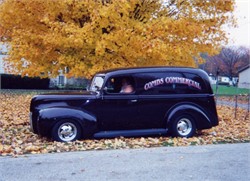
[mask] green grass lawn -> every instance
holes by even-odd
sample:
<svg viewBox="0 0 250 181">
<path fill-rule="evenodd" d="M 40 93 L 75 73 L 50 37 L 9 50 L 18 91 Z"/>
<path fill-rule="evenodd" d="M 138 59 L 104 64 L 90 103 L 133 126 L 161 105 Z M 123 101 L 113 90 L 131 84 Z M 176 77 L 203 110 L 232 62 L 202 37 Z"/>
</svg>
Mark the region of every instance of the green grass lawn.
<svg viewBox="0 0 250 181">
<path fill-rule="evenodd" d="M 249 94 L 250 92 L 250 90 L 248 89 L 243 88 L 239 88 L 232 86 L 218 85 L 217 95 L 218 94 L 232 95 L 241 94 Z M 215 95 L 216 93 L 216 85 L 212 85 L 212 86 L 214 93 Z"/>
</svg>

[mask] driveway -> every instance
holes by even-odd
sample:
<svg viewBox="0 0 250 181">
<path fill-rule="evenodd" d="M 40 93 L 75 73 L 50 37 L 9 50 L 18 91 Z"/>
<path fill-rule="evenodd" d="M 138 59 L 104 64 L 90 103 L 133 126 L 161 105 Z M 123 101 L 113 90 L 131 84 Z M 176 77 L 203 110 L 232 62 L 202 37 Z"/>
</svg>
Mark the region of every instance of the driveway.
<svg viewBox="0 0 250 181">
<path fill-rule="evenodd" d="M 73 181 L 77 180 L 84 181 L 95 180 L 93 181 L 116 180 L 123 181 L 127 180 L 144 181 L 168 180 L 175 181 L 181 180 L 182 181 L 188 180 L 203 181 L 236 181 L 234 180 L 246 181 L 250 181 L 250 160 L 249 156 L 250 152 L 250 143 L 245 143 L 241 144 L 227 144 L 200 146 L 178 147 L 167 147 L 123 150 L 88 151 L 64 153 L 33 155 L 28 155 L 16 158 L 6 157 L 0 157 L 0 181 L 47 181 L 51 180 L 56 181 Z"/>
</svg>

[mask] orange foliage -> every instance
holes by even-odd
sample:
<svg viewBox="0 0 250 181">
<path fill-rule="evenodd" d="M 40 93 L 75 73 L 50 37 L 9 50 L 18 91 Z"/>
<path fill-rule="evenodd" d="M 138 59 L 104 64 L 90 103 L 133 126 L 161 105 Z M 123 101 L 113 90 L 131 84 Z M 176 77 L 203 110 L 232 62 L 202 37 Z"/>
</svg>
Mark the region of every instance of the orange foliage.
<svg viewBox="0 0 250 181">
<path fill-rule="evenodd" d="M 167 65 L 186 66 L 196 67 L 193 57 L 199 57 L 199 52 L 207 52 L 212 55 L 226 39 L 225 34 L 220 27 L 227 23 L 235 24 L 231 13 L 233 10 L 234 0 L 219 1 L 215 0 L 208 1 L 196 0 L 175 0 L 171 1 L 157 0 L 121 0 L 117 1 L 113 0 L 59 0 L 55 1 L 33 0 L 4 0 L 0 5 L 0 14 L 1 40 L 8 44 L 9 52 L 8 63 L 15 67 L 12 71 L 33 76 L 39 76 L 42 72 L 46 75 L 57 75 L 59 69 L 69 68 L 69 76 L 90 76 L 96 71 L 109 68 L 135 66 Z"/>
</svg>

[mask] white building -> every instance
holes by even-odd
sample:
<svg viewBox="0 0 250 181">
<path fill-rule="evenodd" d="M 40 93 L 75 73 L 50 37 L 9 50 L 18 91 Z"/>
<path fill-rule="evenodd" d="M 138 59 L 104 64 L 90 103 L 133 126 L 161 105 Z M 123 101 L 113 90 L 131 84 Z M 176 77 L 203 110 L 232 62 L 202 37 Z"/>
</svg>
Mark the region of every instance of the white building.
<svg viewBox="0 0 250 181">
<path fill-rule="evenodd" d="M 211 74 L 209 76 L 210 83 L 213 85 L 216 84 L 217 80 L 216 81 L 216 77 Z"/>
<path fill-rule="evenodd" d="M 6 54 L 7 50 L 6 46 L 5 46 L 1 44 L 0 45 L 0 74 L 2 74 L 6 73 L 4 69 L 4 61 L 3 60 L 5 56 L 6 58 Z"/>
<path fill-rule="evenodd" d="M 67 83 L 67 79 L 64 75 L 64 74 L 63 70 L 59 70 L 59 75 L 55 78 L 50 78 L 50 87 L 56 87 L 54 86 L 64 87 Z"/>
<path fill-rule="evenodd" d="M 239 70 L 238 74 L 239 72 L 239 78 L 238 87 L 241 88 L 246 88 L 250 89 L 250 67 L 248 64 L 245 68 L 244 66 L 241 70 Z"/>
<path fill-rule="evenodd" d="M 236 85 L 238 80 L 238 77 L 232 77 L 231 81 L 230 78 L 226 76 L 218 76 L 218 84 L 223 85 L 237 86 Z"/>
<path fill-rule="evenodd" d="M 5 72 L 4 70 L 3 59 L 6 55 L 4 55 L 0 54 L 0 74 L 6 73 Z"/>
</svg>

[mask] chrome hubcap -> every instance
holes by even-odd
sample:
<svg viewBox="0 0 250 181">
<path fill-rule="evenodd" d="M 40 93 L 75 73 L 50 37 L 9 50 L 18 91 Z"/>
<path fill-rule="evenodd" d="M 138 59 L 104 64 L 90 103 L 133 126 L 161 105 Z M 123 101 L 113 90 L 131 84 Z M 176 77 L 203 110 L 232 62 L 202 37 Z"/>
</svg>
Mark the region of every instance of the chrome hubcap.
<svg viewBox="0 0 250 181">
<path fill-rule="evenodd" d="M 192 130 L 192 124 L 190 120 L 186 118 L 183 118 L 179 120 L 177 124 L 177 129 L 178 133 L 182 136 L 187 136 Z"/>
<path fill-rule="evenodd" d="M 66 142 L 69 141 L 71 141 L 76 137 L 77 133 L 77 129 L 75 125 L 71 123 L 64 123 L 59 127 L 58 131 L 58 135 L 60 139 Z"/>
</svg>

